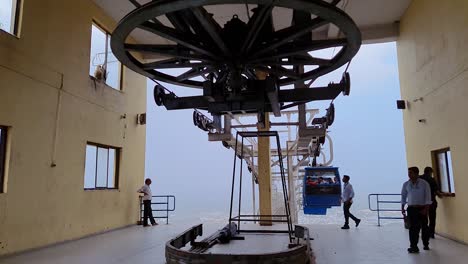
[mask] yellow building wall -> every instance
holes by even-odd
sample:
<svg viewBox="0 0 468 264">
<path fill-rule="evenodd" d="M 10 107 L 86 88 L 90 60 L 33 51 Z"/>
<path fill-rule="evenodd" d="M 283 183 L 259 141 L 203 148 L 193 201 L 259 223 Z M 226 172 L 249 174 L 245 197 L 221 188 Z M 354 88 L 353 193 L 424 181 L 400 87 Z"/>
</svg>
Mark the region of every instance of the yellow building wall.
<svg viewBox="0 0 468 264">
<path fill-rule="evenodd" d="M 421 169 L 427 166 L 431 166 L 431 151 L 449 147 L 451 151 L 456 197 L 439 199 L 439 203 L 436 232 L 464 242 L 468 243 L 468 230 L 466 226 L 466 220 L 468 216 L 468 192 L 465 191 L 468 186 L 468 178 L 466 174 L 468 170 L 468 163 L 465 159 L 468 155 L 468 121 L 467 117 L 468 109 L 468 49 L 468 1 L 464 0 L 441 1 L 437 0 L 414 0 L 401 21 L 400 28 L 400 36 L 397 43 L 401 91 L 401 97 L 408 102 L 408 109 L 403 110 L 408 166 L 417 166 Z M 425 122 L 418 121 L 425 118 Z"/>
<path fill-rule="evenodd" d="M 91 37 L 91 27 L 93 19 L 111 31 L 116 23 L 90 0 L 69 1 L 55 0 L 36 1 L 23 1 L 21 32 L 19 38 L 0 31 L 0 125 L 9 126 L 6 193 L 0 193 L 0 255 L 8 254 L 72 239 L 135 223 L 138 218 L 138 202 L 136 189 L 143 183 L 146 127 L 136 124 L 136 114 L 146 112 L 146 78 L 124 68 L 122 92 L 90 80 L 89 68 Z M 84 190 L 85 149 L 88 141 L 122 148 L 120 159 L 118 190 Z M 54 151 L 55 131 L 56 135 L 55 156 Z"/>
</svg>

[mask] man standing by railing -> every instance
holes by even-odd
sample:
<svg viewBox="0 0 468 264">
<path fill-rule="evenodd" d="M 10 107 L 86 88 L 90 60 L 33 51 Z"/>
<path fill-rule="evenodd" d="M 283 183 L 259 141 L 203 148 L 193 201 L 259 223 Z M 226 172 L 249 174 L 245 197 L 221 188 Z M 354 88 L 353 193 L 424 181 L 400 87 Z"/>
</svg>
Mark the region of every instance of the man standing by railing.
<svg viewBox="0 0 468 264">
<path fill-rule="evenodd" d="M 429 184 L 424 180 L 419 178 L 419 169 L 416 167 L 409 167 L 408 172 L 409 180 L 403 184 L 401 193 L 402 197 L 401 204 L 401 210 L 403 215 L 406 215 L 405 205 L 408 204 L 407 208 L 410 225 L 409 230 L 410 248 L 408 248 L 408 253 L 418 253 L 419 249 L 417 245 L 419 240 L 419 233 L 422 228 L 422 233 L 421 237 L 424 246 L 424 250 L 429 250 L 429 229 L 427 223 L 427 217 L 429 208 L 432 203 L 431 196 L 431 190 Z"/>
<path fill-rule="evenodd" d="M 148 218 L 150 218 L 150 221 L 153 226 L 157 225 L 157 224 L 153 217 L 152 212 L 151 204 L 152 194 L 150 187 L 151 183 L 152 183 L 151 179 L 147 178 L 145 181 L 145 185 L 141 187 L 138 191 L 139 193 L 143 193 L 144 195 L 142 198 L 144 206 L 144 220 L 143 225 L 144 227 L 149 226 L 148 223 Z"/>
</svg>

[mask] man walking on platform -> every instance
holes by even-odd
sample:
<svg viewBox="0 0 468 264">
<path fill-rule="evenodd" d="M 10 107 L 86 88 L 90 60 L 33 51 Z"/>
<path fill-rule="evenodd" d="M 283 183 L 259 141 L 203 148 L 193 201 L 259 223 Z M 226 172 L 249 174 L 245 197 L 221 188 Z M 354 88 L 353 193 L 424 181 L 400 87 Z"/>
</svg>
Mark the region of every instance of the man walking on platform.
<svg viewBox="0 0 468 264">
<path fill-rule="evenodd" d="M 345 219 L 345 223 L 343 227 L 340 228 L 343 229 L 349 229 L 349 218 L 350 218 L 355 221 L 355 224 L 357 228 L 361 221 L 361 219 L 356 218 L 354 215 L 350 213 L 350 208 L 352 204 L 354 196 L 354 191 L 352 186 L 349 182 L 350 178 L 348 175 L 344 175 L 343 178 L 344 185 L 343 190 L 342 196 L 343 206 L 344 215 Z"/>
<path fill-rule="evenodd" d="M 421 237 L 424 246 L 424 250 L 429 250 L 429 229 L 427 225 L 427 216 L 430 205 L 432 204 L 430 186 L 425 180 L 419 178 L 419 171 L 417 167 L 409 167 L 408 172 L 409 180 L 403 184 L 401 193 L 402 197 L 401 204 L 401 210 L 403 215 L 406 215 L 405 206 L 407 204 L 408 217 L 410 225 L 409 230 L 410 247 L 408 249 L 408 253 L 418 253 L 419 249 L 417 245 L 419 240 L 419 233 L 422 228 L 422 233 Z"/>
<path fill-rule="evenodd" d="M 429 235 L 431 238 L 435 238 L 436 215 L 437 206 L 438 204 L 435 196 L 442 197 L 442 194 L 438 185 L 434 178 L 432 177 L 433 171 L 434 170 L 430 167 L 426 167 L 424 170 L 424 174 L 419 177 L 429 183 L 431 191 L 431 197 L 432 203 L 429 208 L 428 215 L 428 219 Z"/>
<path fill-rule="evenodd" d="M 148 219 L 149 217 L 151 223 L 153 226 L 157 225 L 157 224 L 153 217 L 152 212 L 151 204 L 152 194 L 150 187 L 151 183 L 152 183 L 151 179 L 147 178 L 145 181 L 145 185 L 141 187 L 138 191 L 139 193 L 143 193 L 144 195 L 142 199 L 143 200 L 144 208 L 144 219 L 143 226 L 149 226 L 148 223 Z"/>
</svg>

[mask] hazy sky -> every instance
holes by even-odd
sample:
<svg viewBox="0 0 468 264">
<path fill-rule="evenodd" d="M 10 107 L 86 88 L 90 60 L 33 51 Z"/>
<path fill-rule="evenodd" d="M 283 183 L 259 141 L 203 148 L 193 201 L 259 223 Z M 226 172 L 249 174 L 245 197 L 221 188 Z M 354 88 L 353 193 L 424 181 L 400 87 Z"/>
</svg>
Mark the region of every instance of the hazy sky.
<svg viewBox="0 0 468 264">
<path fill-rule="evenodd" d="M 334 166 L 340 167 L 340 173 L 350 175 L 356 194 L 356 207 L 367 207 L 367 194 L 372 193 L 399 193 L 402 183 L 406 178 L 406 160 L 401 109 L 397 111 L 395 102 L 400 96 L 395 43 L 364 45 L 349 67 L 352 86 L 350 96 L 345 97 L 341 95 L 335 100 L 336 114 L 335 122 L 329 130 L 334 142 Z M 167 111 L 164 107 L 157 107 L 152 98 L 154 83 L 148 82 L 148 89 L 146 175 L 154 180 L 154 194 L 172 194 L 177 196 L 177 214 L 181 215 L 223 212 L 228 213 L 229 205 L 230 183 L 232 172 L 233 152 L 223 147 L 220 142 L 208 142 L 206 133 L 192 125 L 192 110 Z M 327 85 L 330 81 L 337 82 L 341 79 L 343 68 L 318 80 L 313 86 Z M 317 108 L 324 110 L 330 102 L 309 103 L 307 108 Z M 168 88 L 175 90 L 178 95 L 194 93 L 190 88 L 179 89 L 169 85 Z M 251 188 L 245 188 L 247 197 Z"/>
<path fill-rule="evenodd" d="M 12 1 L 10 0 L 0 0 L 0 29 L 10 32 L 11 23 L 12 17 L 12 11 L 11 13 L 12 5 Z"/>
</svg>

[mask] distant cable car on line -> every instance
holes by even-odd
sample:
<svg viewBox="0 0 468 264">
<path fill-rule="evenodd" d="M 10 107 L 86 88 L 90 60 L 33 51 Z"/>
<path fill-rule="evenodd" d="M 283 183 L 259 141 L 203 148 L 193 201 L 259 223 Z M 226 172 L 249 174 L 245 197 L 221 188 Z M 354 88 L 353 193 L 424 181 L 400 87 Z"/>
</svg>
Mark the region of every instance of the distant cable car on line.
<svg viewBox="0 0 468 264">
<path fill-rule="evenodd" d="M 319 215 L 326 215 L 327 209 L 333 206 L 341 206 L 341 179 L 339 174 L 338 167 L 306 167 L 303 185 L 303 206 L 304 214 Z"/>
</svg>

